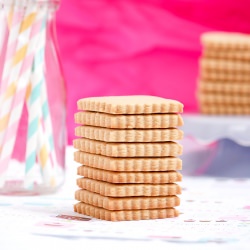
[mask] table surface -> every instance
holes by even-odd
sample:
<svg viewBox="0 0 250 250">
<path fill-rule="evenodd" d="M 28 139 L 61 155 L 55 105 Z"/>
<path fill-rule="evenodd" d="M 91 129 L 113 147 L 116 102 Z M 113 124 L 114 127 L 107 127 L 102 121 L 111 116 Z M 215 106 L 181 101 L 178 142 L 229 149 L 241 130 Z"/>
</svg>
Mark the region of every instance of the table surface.
<svg viewBox="0 0 250 250">
<path fill-rule="evenodd" d="M 73 212 L 74 192 L 77 188 L 75 181 L 77 177 L 76 172 L 77 164 L 73 160 L 73 150 L 70 146 L 67 150 L 67 170 L 65 183 L 58 193 L 54 194 L 28 197 L 0 196 L 0 250 L 23 249 L 27 250 L 32 249 L 67 249 L 81 246 L 85 249 L 109 249 L 130 247 L 148 249 L 165 249 L 171 247 L 170 249 L 221 249 L 250 249 L 250 179 L 215 178 L 203 177 L 192 177 L 184 176 L 181 184 L 183 191 L 181 196 L 180 217 L 168 219 L 122 222 L 111 222 L 92 219 Z"/>
</svg>

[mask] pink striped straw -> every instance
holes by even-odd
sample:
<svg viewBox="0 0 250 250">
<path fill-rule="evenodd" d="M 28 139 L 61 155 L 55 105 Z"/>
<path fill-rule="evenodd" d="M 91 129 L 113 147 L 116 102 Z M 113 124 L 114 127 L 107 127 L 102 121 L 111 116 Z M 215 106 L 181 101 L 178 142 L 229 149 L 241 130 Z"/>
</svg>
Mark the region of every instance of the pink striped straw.
<svg viewBox="0 0 250 250">
<path fill-rule="evenodd" d="M 30 70 L 26 71 L 23 71 L 24 59 L 27 53 L 31 55 L 32 51 L 28 52 L 33 48 L 28 47 L 29 39 L 33 22 L 33 18 L 35 15 L 35 7 L 33 4 L 32 7 L 28 7 L 25 14 L 24 21 L 20 24 L 16 25 L 19 26 L 18 43 L 15 55 L 12 59 L 12 66 L 9 80 L 7 85 L 9 86 L 13 83 L 17 84 L 13 92 L 9 97 L 3 104 L 3 107 L 1 107 L 1 112 L 0 118 L 4 117 L 8 117 L 8 122 L 5 126 L 4 133 L 4 138 L 1 144 L 0 165 L 0 186 L 4 184 L 4 174 L 8 168 L 9 162 L 12 154 L 15 141 L 16 137 L 17 130 L 20 118 L 23 109 L 23 105 L 25 98 L 26 90 L 30 74 Z M 4 114 L 1 113 L 5 112 Z"/>
<path fill-rule="evenodd" d="M 41 180 L 37 178 L 37 172 L 41 172 L 42 164 L 45 160 L 39 160 L 42 157 L 38 155 L 39 149 L 39 140 L 44 140 L 46 136 L 45 132 L 40 139 L 39 132 L 43 131 L 42 126 L 42 116 L 41 95 L 43 88 L 43 86 L 47 84 L 44 80 L 44 61 L 45 45 L 46 35 L 47 13 L 48 9 L 47 8 L 40 9 L 37 16 L 37 22 L 40 22 L 39 31 L 34 35 L 39 39 L 36 43 L 36 52 L 34 58 L 31 76 L 31 95 L 27 101 L 27 105 L 29 114 L 28 123 L 28 132 L 27 139 L 26 156 L 25 179 L 25 188 L 32 188 L 33 184 Z M 35 162 L 38 158 L 38 163 Z"/>
</svg>

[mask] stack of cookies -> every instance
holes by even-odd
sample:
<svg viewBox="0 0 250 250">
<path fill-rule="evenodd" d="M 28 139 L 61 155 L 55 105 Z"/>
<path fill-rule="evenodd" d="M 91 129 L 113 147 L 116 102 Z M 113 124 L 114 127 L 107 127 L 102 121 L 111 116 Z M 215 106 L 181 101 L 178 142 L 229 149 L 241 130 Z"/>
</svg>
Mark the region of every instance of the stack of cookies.
<svg viewBox="0 0 250 250">
<path fill-rule="evenodd" d="M 250 36 L 248 35 L 237 33 L 213 32 L 209 32 L 202 35 L 201 40 L 203 47 L 203 51 L 200 63 L 200 78 L 198 84 L 198 99 L 201 113 L 208 114 L 250 114 Z"/>
<path fill-rule="evenodd" d="M 74 205 L 74 210 L 79 213 L 100 219 L 115 221 L 165 218 L 178 216 L 178 211 L 174 208 L 180 204 L 180 198 L 176 195 L 181 194 L 181 188 L 176 182 L 182 181 L 182 175 L 177 171 L 182 169 L 182 161 L 178 157 L 182 152 L 182 146 L 175 141 L 183 139 L 183 132 L 177 128 L 184 124 L 180 114 L 183 110 L 183 105 L 177 101 L 151 96 L 115 96 L 111 97 L 97 97 L 81 99 L 77 102 L 79 111 L 75 115 L 75 122 L 81 126 L 76 127 L 75 133 L 79 138 L 74 140 L 73 145 L 78 150 L 74 155 L 75 161 L 81 164 L 78 169 L 77 185 L 81 188 L 75 192 L 75 197 L 79 202 Z"/>
</svg>

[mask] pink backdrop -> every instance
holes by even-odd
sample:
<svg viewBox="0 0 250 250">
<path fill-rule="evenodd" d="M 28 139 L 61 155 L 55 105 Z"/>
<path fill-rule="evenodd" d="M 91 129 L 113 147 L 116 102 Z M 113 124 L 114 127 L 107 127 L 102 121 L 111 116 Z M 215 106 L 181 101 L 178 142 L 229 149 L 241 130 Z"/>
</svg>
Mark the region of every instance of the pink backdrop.
<svg viewBox="0 0 250 250">
<path fill-rule="evenodd" d="M 76 111 L 76 101 L 83 97 L 113 95 L 148 94 L 177 99 L 184 103 L 186 112 L 197 112 L 197 106 L 195 96 L 196 81 L 198 74 L 198 58 L 201 52 L 199 37 L 202 32 L 213 30 L 238 31 L 250 33 L 250 0 L 162 0 L 62 0 L 61 7 L 58 12 L 57 26 L 60 49 L 67 83 L 68 105 L 68 124 L 69 144 L 74 137 L 74 120 L 73 115 Z"/>
</svg>

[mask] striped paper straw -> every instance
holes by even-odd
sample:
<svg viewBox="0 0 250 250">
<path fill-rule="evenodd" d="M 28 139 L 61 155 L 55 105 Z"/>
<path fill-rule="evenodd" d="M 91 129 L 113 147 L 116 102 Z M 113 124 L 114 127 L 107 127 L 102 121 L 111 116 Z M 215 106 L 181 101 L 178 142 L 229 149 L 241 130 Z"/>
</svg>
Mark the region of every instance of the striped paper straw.
<svg viewBox="0 0 250 250">
<path fill-rule="evenodd" d="M 44 167 L 43 165 L 45 160 L 40 157 L 37 157 L 37 152 L 39 149 L 39 140 L 44 140 L 46 135 L 47 134 L 43 134 L 42 138 L 39 138 L 39 131 L 43 131 L 42 125 L 43 125 L 42 117 L 41 94 L 43 90 L 43 86 L 47 84 L 44 79 L 44 59 L 45 47 L 47 16 L 47 8 L 44 7 L 38 11 L 37 20 L 41 24 L 40 27 L 39 34 L 36 35 L 40 38 L 36 44 L 36 51 L 34 59 L 32 68 L 31 81 L 31 93 L 30 97 L 27 102 L 29 115 L 28 126 L 27 144 L 26 151 L 25 181 L 25 187 L 31 188 L 34 183 L 42 182 L 37 176 L 40 171 L 40 167 Z M 41 159 L 37 164 L 36 159 Z"/>
<path fill-rule="evenodd" d="M 42 88 L 41 97 L 42 110 L 44 125 L 44 133 L 45 131 L 44 138 L 46 139 L 46 143 L 49 154 L 49 158 L 50 166 L 48 163 L 44 169 L 43 167 L 44 177 L 44 181 L 51 186 L 57 185 L 56 184 L 56 169 L 58 165 L 57 162 L 55 149 L 53 132 L 51 116 L 49 108 L 47 91 L 46 84 L 43 84 Z M 41 152 L 45 149 L 43 148 L 42 148 L 38 151 L 41 156 Z M 52 174 L 49 178 L 45 176 L 48 176 L 47 172 Z"/>
<path fill-rule="evenodd" d="M 8 22 L 8 18 L 6 18 L 6 10 L 9 14 L 11 11 L 11 9 L 9 5 L 6 9 L 2 6 L 3 9 L 0 12 L 0 24 L 1 22 L 0 29 L 0 34 L 3 34 L 1 35 L 0 36 L 0 49 L 1 53 L 0 60 L 0 78 L 2 83 L 2 78 L 3 70 L 5 63 L 5 55 L 7 48 L 8 36 L 4 34 L 8 34 L 9 31 L 8 26 L 9 28 Z M 2 84 L 0 84 L 0 101 L 2 97 Z M 1 104 L 1 100 L 0 102 Z"/>
<path fill-rule="evenodd" d="M 12 59 L 12 66 L 8 83 L 8 87 L 14 85 L 12 90 L 9 95 L 4 101 L 3 106 L 1 106 L 1 110 L 0 119 L 6 119 L 1 131 L 0 132 L 2 135 L 4 132 L 4 138 L 1 145 L 0 166 L 0 186 L 5 184 L 4 183 L 5 176 L 2 174 L 6 172 L 13 150 L 15 141 L 17 134 L 17 130 L 20 118 L 22 113 L 26 90 L 30 75 L 30 67 L 32 59 L 32 56 L 25 58 L 28 50 L 29 39 L 32 25 L 34 21 L 36 13 L 35 10 L 35 5 L 31 5 L 31 7 L 27 7 L 26 12 L 20 27 L 18 36 L 18 42 L 16 50 L 14 55 Z"/>
<path fill-rule="evenodd" d="M 7 90 L 8 78 L 9 78 L 12 65 L 12 61 L 13 55 L 15 52 L 17 44 L 17 39 L 20 29 L 22 23 L 20 11 L 20 7 L 19 7 L 14 4 L 9 6 L 5 6 L 6 18 L 8 23 L 9 31 L 9 36 L 8 40 L 7 47 L 5 62 L 3 70 L 2 79 L 0 87 L 0 93 L 8 93 L 9 91 Z M 6 95 L 1 95 L 0 98 L 0 103 L 1 105 L 4 100 L 4 96 Z"/>
<path fill-rule="evenodd" d="M 36 55 L 40 59 L 37 64 L 33 71 L 32 75 L 36 77 L 31 80 L 35 82 L 39 82 L 41 85 L 40 104 L 42 108 L 41 126 L 39 126 L 38 135 L 38 148 L 37 152 L 38 162 L 41 168 L 42 173 L 43 177 L 43 182 L 45 186 L 49 187 L 53 187 L 58 185 L 58 183 L 62 180 L 58 179 L 62 176 L 62 171 L 61 167 L 57 164 L 57 160 L 54 142 L 53 130 L 51 117 L 48 99 L 47 86 L 45 75 L 46 73 L 46 68 L 44 62 L 46 61 L 41 57 L 45 55 L 45 50 L 46 36 L 44 29 L 44 39 L 40 40 L 45 43 L 41 46 L 42 50 L 38 51 Z M 33 170 L 34 166 L 30 165 L 29 168 Z M 59 176 L 59 178 L 56 177 Z"/>
<path fill-rule="evenodd" d="M 48 100 L 47 85 L 46 86 L 45 72 L 43 72 L 42 79 L 40 79 L 42 83 L 41 90 L 40 100 L 40 104 L 42 108 L 42 125 L 43 130 L 39 129 L 39 147 L 37 153 L 39 157 L 39 161 L 42 167 L 43 179 L 45 185 L 52 187 L 56 185 L 56 172 L 55 172 L 57 164 L 56 156 L 55 152 L 53 132 L 51 117 Z M 40 66 L 37 70 L 41 70 L 44 68 Z M 45 38 L 44 43 L 43 49 L 45 50 Z M 45 71 L 46 69 L 44 64 Z M 43 56 L 45 52 L 44 50 Z M 43 62 L 45 61 L 40 61 Z"/>
<path fill-rule="evenodd" d="M 4 111 L 4 106 L 3 106 L 5 103 L 15 91 L 15 84 L 10 84 L 8 87 L 8 80 L 10 76 L 11 69 L 13 58 L 17 44 L 17 40 L 18 34 L 21 29 L 21 22 L 18 22 L 19 13 L 17 9 L 17 7 L 12 5 L 10 8 L 5 8 L 8 12 L 6 18 L 8 20 L 9 32 L 6 55 L 4 66 L 2 74 L 2 79 L 0 87 L 0 104 L 2 115 L 0 112 L 0 155 L 2 150 L 4 130 L 6 127 L 9 119 L 9 115 L 5 113 L 3 113 Z M 16 12 L 17 14 L 15 15 L 12 13 Z"/>
<path fill-rule="evenodd" d="M 13 16 L 13 9 L 11 9 L 8 18 L 9 19 L 10 31 L 7 48 L 6 57 L 4 67 L 2 80 L 1 85 L 1 92 L 2 94 L 0 98 L 1 111 L 0 116 L 0 125 L 1 123 L 0 131 L 0 135 L 3 130 L 8 122 L 9 118 L 9 112 L 12 101 L 13 94 L 15 93 L 17 84 L 14 78 L 13 80 L 14 74 L 12 72 L 14 66 L 18 70 L 20 66 L 19 62 L 25 52 L 26 47 L 22 46 L 21 38 L 23 38 L 29 34 L 29 30 L 27 26 L 29 22 L 33 17 L 34 13 L 27 13 L 27 17 L 20 23 L 20 11 L 15 5 L 14 9 L 17 13 Z M 17 44 L 19 40 L 19 47 L 17 50 Z"/>
</svg>

